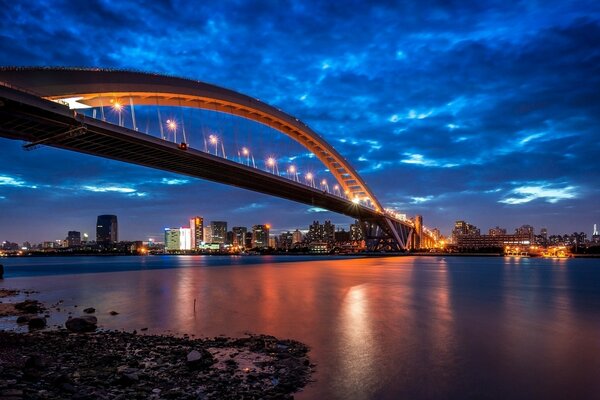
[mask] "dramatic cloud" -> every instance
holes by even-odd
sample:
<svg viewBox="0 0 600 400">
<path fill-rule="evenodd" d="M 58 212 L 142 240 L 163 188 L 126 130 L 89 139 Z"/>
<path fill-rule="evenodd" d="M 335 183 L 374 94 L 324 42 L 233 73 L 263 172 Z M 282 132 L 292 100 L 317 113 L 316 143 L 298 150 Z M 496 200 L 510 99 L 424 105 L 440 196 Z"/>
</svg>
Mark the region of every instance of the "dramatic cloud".
<svg viewBox="0 0 600 400">
<path fill-rule="evenodd" d="M 295 115 L 320 134 L 354 165 L 384 205 L 395 206 L 408 215 L 423 214 L 425 224 L 448 233 L 455 219 L 464 219 L 483 228 L 504 224 L 510 230 L 524 223 L 547 228 L 553 233 L 591 230 L 592 222 L 600 223 L 600 157 L 600 3 L 591 0 L 531 2 L 466 1 L 386 2 L 236 1 L 193 3 L 173 0 L 140 5 L 136 2 L 93 0 L 85 2 L 50 1 L 4 2 L 0 10 L 0 58 L 3 64 L 26 66 L 77 66 L 134 69 L 206 81 L 250 95 Z M 138 239 L 159 233 L 164 226 L 181 226 L 191 214 L 247 226 L 268 221 L 275 229 L 304 228 L 317 216 L 348 225 L 349 219 L 301 205 L 231 187 L 46 147 L 25 153 L 17 142 L 0 139 L 0 198 L 0 240 L 35 241 L 63 238 L 68 229 L 92 230 L 96 214 L 118 213 L 124 239 Z M 229 159 L 265 169 L 267 157 L 275 157 L 280 174 L 304 180 L 307 172 L 332 184 L 332 176 L 320 162 L 299 145 L 268 128 L 207 111 L 167 110 L 164 116 L 184 122 L 191 146 L 216 152 L 205 143 L 207 134 L 217 134 Z M 135 110 L 140 131 L 157 134 L 156 110 Z M 244 145 L 252 151 L 245 159 L 240 153 Z M 288 173 L 293 163 L 298 174 Z M 34 221 L 39 230 L 29 231 Z"/>
</svg>

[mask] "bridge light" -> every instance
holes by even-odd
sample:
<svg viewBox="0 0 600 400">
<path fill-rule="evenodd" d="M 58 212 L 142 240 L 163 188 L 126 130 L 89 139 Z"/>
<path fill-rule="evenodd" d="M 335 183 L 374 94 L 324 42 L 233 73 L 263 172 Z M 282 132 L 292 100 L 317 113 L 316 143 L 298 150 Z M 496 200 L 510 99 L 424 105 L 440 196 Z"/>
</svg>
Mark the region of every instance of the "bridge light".
<svg viewBox="0 0 600 400">
<path fill-rule="evenodd" d="M 275 164 L 275 159 L 273 157 L 269 157 L 267 160 L 267 165 L 270 166 L 274 166 Z"/>
<path fill-rule="evenodd" d="M 123 106 L 117 101 L 115 103 L 114 101 L 113 108 L 117 111 L 121 111 Z"/>
<path fill-rule="evenodd" d="M 209 138 L 210 143 L 216 145 L 218 142 L 218 137 L 215 135 L 210 135 Z"/>
<path fill-rule="evenodd" d="M 306 179 L 311 180 L 313 179 L 313 174 L 309 172 L 309 173 L 306 174 Z"/>
<path fill-rule="evenodd" d="M 242 153 L 244 156 L 248 156 L 249 155 L 249 151 L 248 148 L 244 147 L 242 149 Z"/>
<path fill-rule="evenodd" d="M 326 179 L 323 179 L 321 183 L 323 185 L 327 185 L 327 183 Z"/>
<path fill-rule="evenodd" d="M 289 167 L 289 172 L 291 173 L 295 173 L 296 171 L 296 169 L 294 165 L 293 165 Z"/>
<path fill-rule="evenodd" d="M 360 199 L 358 197 L 354 197 L 352 200 L 352 203 L 357 204 L 361 203 L 360 202 Z"/>
<path fill-rule="evenodd" d="M 167 127 L 171 130 L 175 131 L 177 128 L 177 124 L 175 120 L 170 120 L 170 119 L 166 121 L 167 125 Z"/>
</svg>

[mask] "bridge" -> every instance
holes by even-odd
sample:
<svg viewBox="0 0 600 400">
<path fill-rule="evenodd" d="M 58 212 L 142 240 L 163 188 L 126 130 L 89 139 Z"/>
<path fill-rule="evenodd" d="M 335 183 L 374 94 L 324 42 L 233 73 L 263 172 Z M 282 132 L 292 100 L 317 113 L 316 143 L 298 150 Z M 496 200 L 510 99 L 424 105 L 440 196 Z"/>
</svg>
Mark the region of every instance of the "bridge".
<svg viewBox="0 0 600 400">
<path fill-rule="evenodd" d="M 254 98 L 223 88 L 202 82 L 168 76 L 136 72 L 89 69 L 17 68 L 0 68 L 0 137 L 25 141 L 27 149 L 42 145 L 60 148 L 154 168 L 243 188 L 318 207 L 349 216 L 359 220 L 369 251 L 405 251 L 411 248 L 425 248 L 434 246 L 434 236 L 423 226 L 421 217 L 410 220 L 383 208 L 373 193 L 349 162 L 318 134 L 300 120 Z M 167 140 L 159 111 L 160 138 L 140 132 L 135 117 L 135 107 L 142 106 L 171 107 L 201 109 L 237 116 L 265 125 L 293 139 L 320 160 L 337 181 L 332 192 L 328 185 L 317 188 L 314 182 L 301 182 L 294 174 L 283 176 L 273 171 L 265 171 L 250 165 L 234 161 L 218 155 L 215 142 L 215 154 L 189 147 L 186 142 L 186 133 L 183 128 L 181 142 Z M 128 104 L 131 111 L 131 127 L 124 126 L 120 112 L 118 124 L 106 121 L 104 111 L 108 106 L 119 111 Z M 167 126 L 178 132 L 174 122 L 166 119 Z M 86 109 L 94 109 L 92 116 L 84 114 Z M 100 118 L 96 118 L 96 110 L 100 110 Z"/>
</svg>

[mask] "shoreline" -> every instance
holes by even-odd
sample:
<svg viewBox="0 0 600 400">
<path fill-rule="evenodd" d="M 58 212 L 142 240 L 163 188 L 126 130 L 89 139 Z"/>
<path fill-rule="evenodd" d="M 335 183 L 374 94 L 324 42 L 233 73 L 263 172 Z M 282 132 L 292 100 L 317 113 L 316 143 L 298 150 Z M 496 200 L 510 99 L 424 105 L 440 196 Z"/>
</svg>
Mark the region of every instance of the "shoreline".
<svg viewBox="0 0 600 400">
<path fill-rule="evenodd" d="M 29 297 L 35 292 L 0 288 L 0 305 L 10 312 L 0 317 L 5 320 L 19 316 L 12 329 L 0 330 L 0 398 L 21 399 L 60 399 L 73 396 L 82 399 L 170 399 L 208 399 L 249 398 L 290 399 L 310 381 L 314 367 L 308 356 L 309 348 L 298 341 L 257 334 L 236 338 L 221 336 L 210 338 L 192 338 L 185 333 L 182 338 L 165 332 L 154 334 L 97 329 L 96 310 L 91 307 L 81 311 L 82 315 L 68 318 L 64 326 L 46 327 L 46 321 L 53 309 L 60 311 L 61 301 L 51 305 L 44 305 Z M 29 332 L 18 331 L 29 324 Z M 24 302 L 29 308 L 18 308 Z"/>
</svg>

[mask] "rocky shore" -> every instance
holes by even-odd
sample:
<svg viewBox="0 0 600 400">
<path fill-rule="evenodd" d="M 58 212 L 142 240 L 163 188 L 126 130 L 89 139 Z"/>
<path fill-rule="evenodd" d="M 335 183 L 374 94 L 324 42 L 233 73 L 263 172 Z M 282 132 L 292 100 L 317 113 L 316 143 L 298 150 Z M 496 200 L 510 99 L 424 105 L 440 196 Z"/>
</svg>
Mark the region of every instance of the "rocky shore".
<svg viewBox="0 0 600 400">
<path fill-rule="evenodd" d="M 289 399 L 309 382 L 313 367 L 308 357 L 308 347 L 296 341 L 280 339 L 264 335 L 252 335 L 241 338 L 220 337 L 199 339 L 169 336 L 140 334 L 136 332 L 100 331 L 96 329 L 97 318 L 88 314 L 66 320 L 66 327 L 52 330 L 30 325 L 28 334 L 0 330 L 0 400 L 37 399 Z M 14 308 L 15 313 L 22 314 L 21 324 L 27 323 L 36 318 L 44 319 L 38 312 L 49 312 L 34 300 L 26 300 L 28 307 L 39 306 L 38 311 L 31 313 Z"/>
</svg>

